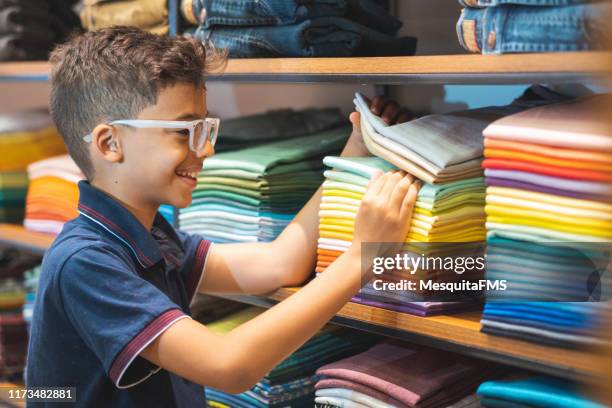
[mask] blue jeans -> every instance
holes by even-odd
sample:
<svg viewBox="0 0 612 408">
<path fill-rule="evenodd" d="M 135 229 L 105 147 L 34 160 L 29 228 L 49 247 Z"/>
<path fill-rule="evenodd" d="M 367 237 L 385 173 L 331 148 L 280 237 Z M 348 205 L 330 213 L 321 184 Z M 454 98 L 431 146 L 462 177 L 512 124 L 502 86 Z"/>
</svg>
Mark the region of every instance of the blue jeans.
<svg viewBox="0 0 612 408">
<path fill-rule="evenodd" d="M 218 26 L 210 29 L 198 28 L 193 35 L 201 41 L 209 40 L 218 48 L 224 48 L 229 50 L 229 56 L 234 58 L 283 57 L 337 57 L 360 56 L 413 55 L 416 48 L 416 39 L 412 37 L 406 37 L 398 38 L 378 32 L 346 19 L 335 17 L 323 17 L 307 20 L 293 25 L 281 26 L 241 27 L 230 27 Z"/>
<path fill-rule="evenodd" d="M 584 4 L 594 2 L 594 0 L 457 0 L 463 7 L 483 7 L 505 5 L 541 6 L 562 6 Z"/>
<path fill-rule="evenodd" d="M 510 5 L 481 8 L 464 8 L 456 26 L 459 42 L 466 50 L 486 54 L 495 54 L 521 52 L 555 52 L 603 49 L 607 40 L 609 25 L 607 19 L 612 11 L 612 3 L 592 3 L 581 5 L 537 7 Z"/>
<path fill-rule="evenodd" d="M 189 22 L 209 28 L 216 26 L 258 26 L 289 25 L 311 19 L 322 17 L 344 17 L 381 32 L 394 33 L 401 27 L 401 22 L 387 13 L 384 8 L 372 0 L 317 0 L 316 2 L 300 0 L 183 0 L 183 13 Z M 202 22 L 203 14 L 201 10 L 205 10 L 205 17 Z"/>
</svg>

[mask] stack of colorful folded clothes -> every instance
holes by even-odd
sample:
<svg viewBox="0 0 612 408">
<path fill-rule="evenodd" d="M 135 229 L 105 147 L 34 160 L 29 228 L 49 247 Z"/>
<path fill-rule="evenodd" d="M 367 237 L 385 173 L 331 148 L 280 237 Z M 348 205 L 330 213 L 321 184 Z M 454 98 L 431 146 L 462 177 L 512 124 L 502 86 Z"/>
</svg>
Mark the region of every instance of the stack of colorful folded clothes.
<svg viewBox="0 0 612 408">
<path fill-rule="evenodd" d="M 41 269 L 40 265 L 36 267 L 29 270 L 24 273 L 24 279 L 25 301 L 23 307 L 23 316 L 27 326 L 28 332 L 29 332 L 32 319 L 35 300 L 39 282 Z"/>
<path fill-rule="evenodd" d="M 24 290 L 22 284 L 18 280 L 11 278 L 0 279 L 0 378 L 7 380 L 16 380 L 20 378 L 25 365 L 28 338 L 27 337 L 26 323 L 23 317 L 22 309 L 24 302 Z"/>
<path fill-rule="evenodd" d="M 84 5 L 81 11 L 81 20 L 83 27 L 90 31 L 106 27 L 121 25 L 138 27 L 156 34 L 164 34 L 168 33 L 168 0 L 84 0 Z"/>
<path fill-rule="evenodd" d="M 27 229 L 42 232 L 57 234 L 61 231 L 64 223 L 74 218 L 78 215 L 77 205 L 78 207 L 79 193 L 77 183 L 85 178 L 79 168 L 68 155 L 61 155 L 36 162 L 28 165 L 28 175 L 30 182 L 26 202 L 26 209 L 24 225 Z"/>
<path fill-rule="evenodd" d="M 606 408 L 603 404 L 595 402 L 584 394 L 577 383 L 551 377 L 528 377 L 524 378 L 497 380 L 484 382 L 478 389 L 477 393 L 480 398 L 481 407 L 490 408 L 522 407 L 545 408 Z"/>
<path fill-rule="evenodd" d="M 406 242 L 422 243 L 420 250 L 432 255 L 458 249 L 430 243 L 464 242 L 483 241 L 485 237 L 485 219 L 484 206 L 485 188 L 483 178 L 478 177 L 445 184 L 424 184 L 418 194 Z M 325 179 L 319 213 L 319 235 L 316 272 L 321 273 L 338 257 L 350 247 L 353 239 L 355 218 L 367 185 L 372 175 L 379 171 L 387 171 L 396 167 L 384 160 L 376 157 L 362 158 L 352 158 L 327 156 L 322 162 L 332 169 L 324 171 Z M 455 302 L 430 301 L 426 297 L 403 291 L 385 291 L 373 289 L 371 284 L 367 284 L 354 300 L 359 302 L 424 316 L 454 310 L 463 306 Z M 421 279 L 427 276 L 418 273 L 401 276 L 404 279 Z M 451 273 L 443 276 L 446 282 L 462 275 Z"/>
<path fill-rule="evenodd" d="M 345 127 L 340 127 L 308 136 L 270 143 L 255 147 L 215 155 L 204 162 L 204 168 L 198 177 L 198 186 L 194 192 L 192 205 L 179 212 L 180 228 L 191 233 L 197 233 L 214 242 L 250 242 L 271 241 L 278 236 L 322 183 L 321 169 L 323 156 L 339 152 L 351 131 Z"/>
<path fill-rule="evenodd" d="M 480 383 L 501 373 L 502 369 L 489 363 L 450 353 L 425 347 L 388 342 L 379 344 L 360 354 L 323 366 L 316 371 L 321 378 L 316 385 L 315 403 L 320 407 L 433 407 L 446 407 L 461 400 L 464 407 L 474 405 L 474 393 Z"/>
<path fill-rule="evenodd" d="M 303 110 L 283 109 L 278 109 L 258 114 L 237 117 L 223 120 L 223 124 L 220 128 L 215 148 L 217 153 L 248 148 L 263 144 L 317 133 L 347 124 L 346 116 L 337 108 L 308 108 Z"/>
<path fill-rule="evenodd" d="M 541 86 L 532 86 L 509 105 L 488 107 L 442 114 L 432 114 L 407 122 L 390 126 L 379 117 L 372 113 L 362 95 L 357 92 L 354 101 L 356 108 L 361 114 L 361 129 L 365 144 L 371 153 L 384 159 L 427 183 L 440 184 L 477 177 L 482 174 L 481 164 L 483 152 L 482 130 L 495 120 L 531 107 L 562 100 L 564 97 Z"/>
<path fill-rule="evenodd" d="M 606 247 L 612 238 L 612 134 L 602 121 L 610 96 L 600 95 L 532 109 L 498 120 L 485 129 L 485 170 L 487 189 L 486 203 L 488 244 L 487 279 L 507 279 L 509 289 L 504 293 L 490 293 L 482 323 L 483 331 L 542 342 L 568 345 L 597 343 L 596 333 L 605 303 L 594 303 L 609 295 L 610 255 Z"/>
<path fill-rule="evenodd" d="M 211 407 L 242 407 L 246 408 L 259 407 L 312 407 L 314 403 L 314 386 L 316 382 L 315 371 L 320 366 L 346 357 L 362 351 L 371 346 L 376 339 L 372 336 L 367 334 L 356 336 L 348 330 L 335 327 L 326 327 L 318 333 L 295 352 L 266 375 L 255 387 L 248 391 L 237 395 L 228 394 L 212 388 L 206 388 L 207 405 Z M 247 308 L 242 311 L 207 325 L 211 330 L 224 333 L 229 331 L 260 314 L 264 310 L 256 308 Z"/>
<path fill-rule="evenodd" d="M 0 222 L 21 223 L 23 219 L 27 186 L 27 178 L 26 167 L 33 162 L 51 156 L 65 153 L 65 147 L 54 126 L 47 111 L 29 111 L 7 115 L 0 115 L 0 150 L 4 156 L 0 162 Z"/>
</svg>

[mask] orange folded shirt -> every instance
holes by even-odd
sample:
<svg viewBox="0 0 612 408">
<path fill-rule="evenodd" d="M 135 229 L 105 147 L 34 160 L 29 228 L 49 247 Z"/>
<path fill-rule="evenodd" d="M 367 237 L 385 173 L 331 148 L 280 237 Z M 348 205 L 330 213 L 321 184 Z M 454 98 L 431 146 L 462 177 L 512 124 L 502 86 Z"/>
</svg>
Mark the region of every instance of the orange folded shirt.
<svg viewBox="0 0 612 408">
<path fill-rule="evenodd" d="M 559 167 L 505 159 L 495 159 L 487 158 L 482 163 L 482 167 L 486 169 L 489 168 L 493 169 L 514 170 L 542 174 L 556 177 L 582 180 L 605 181 L 612 181 L 612 174 L 605 173 L 594 171 L 576 169 L 572 169 Z"/>
<path fill-rule="evenodd" d="M 487 148 L 509 150 L 520 152 L 536 154 L 540 156 L 545 156 L 553 158 L 566 159 L 574 161 L 596 162 L 601 163 L 608 164 L 612 163 L 612 154 L 604 152 L 589 150 L 580 150 L 576 149 L 552 146 L 537 144 L 518 142 L 508 140 L 489 138 L 484 138 L 484 147 Z"/>
<path fill-rule="evenodd" d="M 553 158 L 531 153 L 519 152 L 510 150 L 489 148 L 484 148 L 484 158 L 495 158 L 515 160 L 553 166 L 591 170 L 612 173 L 612 164 L 608 163 L 602 163 Z"/>
</svg>

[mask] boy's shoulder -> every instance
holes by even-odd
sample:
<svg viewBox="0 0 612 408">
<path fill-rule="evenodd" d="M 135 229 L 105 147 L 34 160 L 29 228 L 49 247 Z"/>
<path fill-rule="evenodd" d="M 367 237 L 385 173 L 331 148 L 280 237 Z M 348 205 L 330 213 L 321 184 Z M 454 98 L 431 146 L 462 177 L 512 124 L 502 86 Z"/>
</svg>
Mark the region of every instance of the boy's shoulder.
<svg viewBox="0 0 612 408">
<path fill-rule="evenodd" d="M 97 258 L 100 262 L 104 262 L 104 258 L 123 261 L 128 265 L 130 264 L 130 257 L 121 246 L 117 245 L 97 228 L 79 218 L 76 218 L 66 223 L 60 234 L 56 238 L 45 254 L 42 266 L 43 272 L 58 272 L 66 268 L 78 257 L 92 258 L 93 257 Z"/>
</svg>

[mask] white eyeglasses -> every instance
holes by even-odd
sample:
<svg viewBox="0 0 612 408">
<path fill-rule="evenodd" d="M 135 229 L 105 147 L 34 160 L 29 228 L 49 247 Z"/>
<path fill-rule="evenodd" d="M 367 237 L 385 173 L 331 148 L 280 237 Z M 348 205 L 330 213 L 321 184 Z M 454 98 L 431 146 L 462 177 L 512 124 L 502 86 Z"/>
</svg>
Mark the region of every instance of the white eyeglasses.
<svg viewBox="0 0 612 408">
<path fill-rule="evenodd" d="M 118 120 L 110 122 L 109 125 L 120 125 L 138 128 L 157 128 L 185 130 L 189 131 L 189 141 L 190 149 L 197 154 L 202 154 L 208 139 L 213 147 L 216 141 L 220 124 L 220 119 L 216 118 L 206 118 L 192 121 L 176 121 L 154 120 Z M 83 136 L 83 140 L 88 143 L 92 142 L 92 137 L 89 133 L 88 135 Z"/>
</svg>

